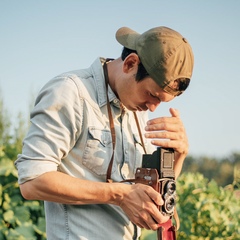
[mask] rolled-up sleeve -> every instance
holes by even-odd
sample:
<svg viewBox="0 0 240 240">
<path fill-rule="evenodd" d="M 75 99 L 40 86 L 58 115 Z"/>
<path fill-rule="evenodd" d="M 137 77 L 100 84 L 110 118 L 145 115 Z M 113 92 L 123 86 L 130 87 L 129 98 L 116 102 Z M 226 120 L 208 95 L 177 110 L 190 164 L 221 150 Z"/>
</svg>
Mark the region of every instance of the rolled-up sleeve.
<svg viewBox="0 0 240 240">
<path fill-rule="evenodd" d="M 54 79 L 45 85 L 45 86 L 40 92 L 36 100 L 35 106 L 31 114 L 31 125 L 26 137 L 23 142 L 22 154 L 19 154 L 15 164 L 18 170 L 19 178 L 19 184 L 21 184 L 37 177 L 44 173 L 52 171 L 56 171 L 61 163 L 61 161 L 68 153 L 73 146 L 81 131 L 81 114 L 83 106 L 76 83 L 71 77 L 60 76 Z"/>
</svg>

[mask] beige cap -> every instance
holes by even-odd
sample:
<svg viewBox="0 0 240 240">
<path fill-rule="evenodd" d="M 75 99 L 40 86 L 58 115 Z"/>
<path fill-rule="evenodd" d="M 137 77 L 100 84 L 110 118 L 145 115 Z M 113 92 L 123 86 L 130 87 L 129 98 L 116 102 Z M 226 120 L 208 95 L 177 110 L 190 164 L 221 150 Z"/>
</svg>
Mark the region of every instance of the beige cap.
<svg viewBox="0 0 240 240">
<path fill-rule="evenodd" d="M 142 34 L 137 33 L 129 28 L 125 27 L 120 28 L 116 33 L 116 38 L 119 43 L 125 47 L 132 50 L 136 50 L 138 54 L 143 65 L 148 73 L 163 89 L 168 86 L 171 81 L 181 78 L 186 78 L 190 79 L 192 75 L 194 60 L 193 52 L 189 43 L 182 35 L 175 31 L 169 28 L 160 26 L 160 27 L 153 28 L 147 31 Z"/>
</svg>

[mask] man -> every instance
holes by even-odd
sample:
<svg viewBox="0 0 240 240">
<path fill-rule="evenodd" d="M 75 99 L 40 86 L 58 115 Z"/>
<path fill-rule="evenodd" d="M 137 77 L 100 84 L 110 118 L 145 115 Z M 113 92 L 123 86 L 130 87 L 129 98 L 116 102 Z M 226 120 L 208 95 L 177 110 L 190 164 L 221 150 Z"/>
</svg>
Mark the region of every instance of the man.
<svg viewBox="0 0 240 240">
<path fill-rule="evenodd" d="M 152 153 L 156 146 L 175 148 L 175 172 L 177 177 L 180 173 L 183 162 L 188 152 L 188 141 L 179 113 L 176 109 L 170 109 L 170 117 L 161 117 L 147 121 L 146 110 L 154 111 L 161 102 L 167 102 L 179 95 L 187 88 L 192 74 L 193 66 L 193 54 L 191 48 L 186 39 L 174 30 L 164 27 L 157 27 L 140 34 L 124 26 L 117 31 L 116 38 L 124 47 L 121 58 L 113 60 L 99 58 L 87 69 L 70 72 L 56 77 L 45 85 L 37 97 L 35 106 L 31 114 L 31 126 L 24 142 L 23 149 L 16 162 L 19 174 L 19 182 L 22 195 L 27 199 L 45 200 L 45 208 L 48 239 L 94 240 L 99 239 L 103 240 L 138 239 L 141 228 L 156 230 L 160 224 L 167 221 L 168 217 L 162 215 L 158 210 L 158 206 L 164 204 L 161 195 L 149 186 L 138 184 L 121 183 L 121 181 L 134 177 L 136 169 L 141 166 L 142 155 L 145 147 L 148 153 Z"/>
</svg>

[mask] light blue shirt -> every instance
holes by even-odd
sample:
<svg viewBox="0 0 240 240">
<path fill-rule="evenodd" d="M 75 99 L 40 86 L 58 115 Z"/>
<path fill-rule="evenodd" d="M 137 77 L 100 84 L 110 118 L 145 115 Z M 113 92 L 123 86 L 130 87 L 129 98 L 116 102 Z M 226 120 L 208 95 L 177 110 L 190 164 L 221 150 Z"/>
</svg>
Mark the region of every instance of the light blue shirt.
<svg viewBox="0 0 240 240">
<path fill-rule="evenodd" d="M 87 69 L 74 71 L 55 77 L 44 86 L 37 97 L 34 109 L 31 113 L 31 126 L 24 142 L 22 153 L 15 162 L 19 175 L 19 185 L 39 176 L 44 173 L 52 171 L 59 171 L 77 178 L 105 182 L 107 169 L 112 155 L 112 143 L 106 101 L 106 89 L 102 66 L 103 59 L 99 58 Z M 55 203 L 45 201 L 45 209 L 48 240 L 62 239 L 67 240 L 125 240 L 136 239 L 141 232 L 129 220 L 120 207 L 113 205 L 71 205 Z M 127 110 L 123 111 L 118 100 L 109 86 L 108 94 L 113 115 L 116 134 L 116 146 L 111 178 L 116 181 L 134 177 L 136 168 L 141 166 L 143 150 L 133 113 Z M 142 112 L 137 114 L 143 134 L 147 119 L 147 112 Z M 144 139 L 146 148 L 151 152 L 155 149 Z"/>
</svg>

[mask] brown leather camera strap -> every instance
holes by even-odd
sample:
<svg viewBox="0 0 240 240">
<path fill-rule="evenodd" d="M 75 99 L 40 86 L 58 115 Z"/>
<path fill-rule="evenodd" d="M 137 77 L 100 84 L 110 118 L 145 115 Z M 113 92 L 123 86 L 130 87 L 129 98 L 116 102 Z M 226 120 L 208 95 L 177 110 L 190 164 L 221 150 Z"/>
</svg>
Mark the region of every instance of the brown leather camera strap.
<svg viewBox="0 0 240 240">
<path fill-rule="evenodd" d="M 107 103 L 107 107 L 109 120 L 110 128 L 112 139 L 113 152 L 108 167 L 106 177 L 106 182 L 112 182 L 111 177 L 112 168 L 113 164 L 115 151 L 116 139 L 116 135 L 115 131 L 113 118 L 108 95 L 108 89 L 109 79 L 108 75 L 107 64 L 108 62 L 114 60 L 112 59 L 106 59 L 106 60 L 103 65 L 104 74 L 105 80 L 106 89 Z M 136 112 L 134 112 L 134 116 L 135 120 L 138 130 L 141 142 L 141 144 L 144 150 L 145 154 L 147 153 L 146 150 L 141 132 L 140 125 L 137 117 Z"/>
<path fill-rule="evenodd" d="M 112 138 L 112 142 L 113 152 L 111 158 L 111 159 L 108 166 L 106 178 L 106 182 L 111 182 L 111 175 L 113 163 L 115 150 L 116 139 L 116 135 L 115 131 L 113 118 L 108 95 L 108 86 L 109 80 L 107 68 L 107 62 L 111 61 L 111 59 L 106 59 L 103 66 L 105 80 L 106 90 L 107 102 L 107 106 L 109 121 L 111 133 Z"/>
<path fill-rule="evenodd" d="M 138 130 L 138 131 L 140 138 L 143 149 L 145 154 L 147 154 L 147 153 L 144 143 L 142 135 L 140 126 L 137 116 L 136 112 L 133 112 L 135 120 Z"/>
</svg>

